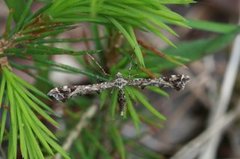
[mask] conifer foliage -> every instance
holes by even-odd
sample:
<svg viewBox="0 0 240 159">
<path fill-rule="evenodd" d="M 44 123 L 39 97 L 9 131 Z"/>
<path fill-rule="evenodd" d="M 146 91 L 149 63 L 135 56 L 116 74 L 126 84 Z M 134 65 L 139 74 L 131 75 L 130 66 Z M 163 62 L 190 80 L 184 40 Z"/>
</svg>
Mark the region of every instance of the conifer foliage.
<svg viewBox="0 0 240 159">
<path fill-rule="evenodd" d="M 0 143 L 3 149 L 7 151 L 7 158 L 15 159 L 19 156 L 28 159 L 39 159 L 50 158 L 58 154 L 65 158 L 72 158 L 80 154 L 81 158 L 111 158 L 117 152 L 122 159 L 126 158 L 125 143 L 118 129 L 121 121 L 110 125 L 106 124 L 112 118 L 117 118 L 117 103 L 119 91 L 117 89 L 101 91 L 99 97 L 101 110 L 95 116 L 89 127 L 81 131 L 81 138 L 75 141 L 73 150 L 69 152 L 64 151 L 58 138 L 68 135 L 69 129 L 64 132 L 57 138 L 50 128 L 59 126 L 55 119 L 55 113 L 51 108 L 51 101 L 47 95 L 48 91 L 54 88 L 54 84 L 50 81 L 48 76 L 50 71 L 56 71 L 84 75 L 93 83 L 105 82 L 114 80 L 118 71 L 127 81 L 132 81 L 134 77 L 128 77 L 129 72 L 137 75 L 142 79 L 152 78 L 160 79 L 159 71 L 181 65 L 187 62 L 186 58 L 194 60 L 208 53 L 212 53 L 224 45 L 218 41 L 225 40 L 225 46 L 232 40 L 236 32 L 240 29 L 232 26 L 224 26 L 229 29 L 218 37 L 181 44 L 176 46 L 163 34 L 166 32 L 178 36 L 169 25 L 176 25 L 184 27 L 198 27 L 194 21 L 187 22 L 182 16 L 169 9 L 168 5 L 187 5 L 194 2 L 190 0 L 48 0 L 40 1 L 41 7 L 36 11 L 32 12 L 33 0 L 5 0 L 5 4 L 9 9 L 9 14 L 6 21 L 5 31 L 0 37 L 0 75 L 1 79 L 0 94 Z M 139 88 L 127 86 L 121 90 L 127 107 L 122 114 L 129 115 L 137 130 L 144 119 L 134 106 L 135 102 L 141 103 L 144 107 L 160 120 L 165 120 L 164 116 L 153 107 Z M 136 37 L 135 30 L 151 33 L 160 38 L 171 47 L 162 52 L 152 48 Z M 81 37 L 75 39 L 71 38 L 59 38 L 58 35 L 74 29 L 84 23 L 90 25 L 91 38 Z M 82 65 L 81 69 L 66 65 L 50 60 L 53 55 L 64 55 L 72 55 Z M 77 42 L 93 42 L 95 48 L 91 50 L 78 50 L 56 47 L 56 43 L 75 43 Z M 95 100 L 85 97 L 80 97 L 67 102 L 69 109 L 74 105 L 88 105 Z M 66 127 L 70 129 L 74 126 L 72 121 L 79 120 L 79 116 L 87 109 L 82 106 L 78 115 L 70 115 L 65 119 L 66 123 L 72 123 Z M 28 83 L 20 77 L 15 74 L 15 70 L 20 70 L 35 79 L 35 84 Z M 163 96 L 167 96 L 166 92 L 157 87 L 148 87 L 146 88 Z M 32 61 L 32 65 L 18 63 L 16 59 L 22 59 Z M 86 56 L 94 57 L 95 62 L 89 63 L 84 60 Z M 110 143 L 111 147 L 106 148 L 101 142 Z M 194 55 L 189 55 L 191 49 L 196 51 Z M 174 56 L 175 51 L 179 52 L 178 56 Z M 199 28 L 206 30 L 212 27 Z M 123 42 L 118 43 L 123 36 Z M 205 25 L 211 26 L 212 22 Z M 100 30 L 104 35 L 100 36 Z M 215 45 L 210 47 L 210 43 Z"/>
</svg>

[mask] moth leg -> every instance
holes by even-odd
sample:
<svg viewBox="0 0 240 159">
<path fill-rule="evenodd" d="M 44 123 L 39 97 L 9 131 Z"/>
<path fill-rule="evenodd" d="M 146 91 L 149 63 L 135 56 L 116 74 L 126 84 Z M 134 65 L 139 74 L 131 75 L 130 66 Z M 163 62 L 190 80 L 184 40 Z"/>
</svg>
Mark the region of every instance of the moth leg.
<svg viewBox="0 0 240 159">
<path fill-rule="evenodd" d="M 123 116 L 124 116 L 126 111 L 126 104 L 125 93 L 123 89 L 119 89 L 118 96 L 118 100 L 120 115 Z"/>
</svg>

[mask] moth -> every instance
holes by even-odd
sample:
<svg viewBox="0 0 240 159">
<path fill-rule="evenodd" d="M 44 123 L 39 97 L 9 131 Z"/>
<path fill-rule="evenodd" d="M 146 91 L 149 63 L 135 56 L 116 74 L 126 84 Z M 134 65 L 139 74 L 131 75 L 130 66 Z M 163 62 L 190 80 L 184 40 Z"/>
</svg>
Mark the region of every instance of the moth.
<svg viewBox="0 0 240 159">
<path fill-rule="evenodd" d="M 48 96 L 58 101 L 62 101 L 63 102 L 75 96 L 82 95 L 86 95 L 90 94 L 99 93 L 104 90 L 116 88 L 119 89 L 118 99 L 119 107 L 122 116 L 123 114 L 124 108 L 126 103 L 124 90 L 123 90 L 125 86 L 129 86 L 142 88 L 143 89 L 148 86 L 153 86 L 161 88 L 163 88 L 167 87 L 172 88 L 178 91 L 184 89 L 187 82 L 189 82 L 190 78 L 189 76 L 183 75 L 182 74 L 178 75 L 173 75 L 156 78 L 138 78 L 128 79 L 123 77 L 121 73 L 117 73 L 115 79 L 111 81 L 93 84 L 86 85 L 82 85 L 64 86 L 54 88 L 48 92 Z"/>
</svg>

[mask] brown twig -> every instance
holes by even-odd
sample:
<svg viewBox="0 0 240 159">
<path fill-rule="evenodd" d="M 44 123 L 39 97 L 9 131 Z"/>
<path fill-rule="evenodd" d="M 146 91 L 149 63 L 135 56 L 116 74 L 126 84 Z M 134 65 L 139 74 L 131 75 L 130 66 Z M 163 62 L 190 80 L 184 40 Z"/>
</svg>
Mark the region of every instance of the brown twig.
<svg viewBox="0 0 240 159">
<path fill-rule="evenodd" d="M 0 68 L 7 67 L 9 67 L 8 60 L 6 56 L 4 56 L 4 53 L 3 53 L 5 49 L 7 49 L 10 45 L 10 43 L 4 39 L 1 39 L 0 42 Z"/>
<path fill-rule="evenodd" d="M 165 54 L 161 51 L 150 45 L 143 41 L 138 39 L 137 41 L 139 45 L 140 45 L 144 48 L 151 51 L 158 56 L 163 58 L 171 62 L 184 67 L 185 68 L 187 68 L 187 66 L 186 66 L 182 63 Z"/>
<path fill-rule="evenodd" d="M 149 77 L 154 79 L 155 78 L 156 78 L 155 74 L 150 70 L 146 68 L 142 67 L 140 67 L 141 70 L 149 76 Z"/>
<path fill-rule="evenodd" d="M 151 51 L 157 55 L 163 58 L 166 58 L 166 55 L 157 49 L 150 45 L 139 39 L 137 39 L 138 44 L 145 48 L 146 49 Z"/>
<path fill-rule="evenodd" d="M 89 65 L 91 64 L 90 60 L 93 61 L 96 66 L 102 71 L 104 75 L 108 75 L 106 71 L 104 69 L 94 57 L 94 56 L 91 55 L 87 53 L 87 54 L 83 56 L 86 63 Z M 89 41 L 84 41 L 85 47 L 86 45 L 87 50 L 90 50 L 91 47 L 90 46 Z M 87 39 L 87 35 L 85 30 L 82 31 L 83 37 Z"/>
<path fill-rule="evenodd" d="M 119 53 L 117 51 L 118 48 L 120 48 L 123 42 L 123 36 L 118 32 L 112 32 L 109 39 L 107 49 L 105 50 L 106 68 L 110 68 L 114 65 L 115 65 L 117 61 L 119 58 Z"/>
</svg>

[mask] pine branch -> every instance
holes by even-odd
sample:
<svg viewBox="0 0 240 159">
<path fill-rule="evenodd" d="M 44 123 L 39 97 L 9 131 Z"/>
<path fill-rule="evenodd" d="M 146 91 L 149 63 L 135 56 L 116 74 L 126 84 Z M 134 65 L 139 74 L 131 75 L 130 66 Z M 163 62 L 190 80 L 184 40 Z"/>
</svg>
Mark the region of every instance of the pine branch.
<svg viewBox="0 0 240 159">
<path fill-rule="evenodd" d="M 70 158 L 58 144 L 54 135 L 42 122 L 37 116 L 40 116 L 53 125 L 58 125 L 46 112 L 52 111 L 45 103 L 38 99 L 37 95 L 46 99 L 46 95 L 14 74 L 10 68 L 18 65 L 14 61 L 8 61 L 9 56 L 25 58 L 29 58 L 36 63 L 36 70 L 41 70 L 40 66 L 61 68 L 65 71 L 84 74 L 90 77 L 101 78 L 86 67 L 87 72 L 64 65 L 49 61 L 51 56 L 57 54 L 80 55 L 92 53 L 97 53 L 97 51 L 80 51 L 68 50 L 45 45 L 45 43 L 58 42 L 68 42 L 81 41 L 81 39 L 47 39 L 75 28 L 82 22 L 90 22 L 100 24 L 107 30 L 111 28 L 114 33 L 121 31 L 117 34 L 123 34 L 135 53 L 139 64 L 144 66 L 144 60 L 140 47 L 137 42 L 134 30 L 139 29 L 151 32 L 163 39 L 166 42 L 173 45 L 163 34 L 161 29 L 165 30 L 175 35 L 177 34 L 166 24 L 169 23 L 186 26 L 184 18 L 168 9 L 165 5 L 174 3 L 179 4 L 187 4 L 192 2 L 192 0 L 184 1 L 163 1 L 158 3 L 154 0 L 142 1 L 135 0 L 127 1 L 105 1 L 99 0 L 95 1 L 83 0 L 69 0 L 66 4 L 66 0 L 58 0 L 50 2 L 34 13 L 31 11 L 32 0 L 28 1 L 25 6 L 21 5 L 13 5 L 16 3 L 11 0 L 6 0 L 11 8 L 6 27 L 6 31 L 0 39 L 0 67 L 2 75 L 0 91 L 0 104 L 5 103 L 9 103 L 8 110 L 3 109 L 3 116 L 1 116 L 0 138 L 1 144 L 5 131 L 7 115 L 9 114 L 10 120 L 10 132 L 8 136 L 8 157 L 16 159 L 19 151 L 24 158 L 44 158 L 45 153 L 52 156 L 56 153 L 60 153 L 64 158 Z M 50 90 L 49 95 L 61 101 L 66 100 L 76 95 L 82 95 L 89 94 L 115 88 L 119 91 L 116 95 L 116 99 L 119 103 L 121 112 L 123 112 L 125 107 L 125 103 L 131 103 L 130 99 L 126 99 L 129 95 L 124 88 L 130 86 L 143 88 L 147 86 L 166 87 L 170 87 L 177 90 L 183 89 L 185 85 L 189 80 L 189 76 L 175 75 L 168 77 L 149 79 L 140 78 L 134 79 L 124 79 L 120 73 L 113 81 L 82 86 L 65 86 L 53 89 L 52 94 Z M 137 99 L 145 105 L 154 114 L 162 118 L 161 114 L 152 108 L 150 104 L 145 100 L 140 100 L 141 95 L 139 92 Z M 15 20 L 15 25 L 12 27 L 13 20 Z M 135 111 L 133 107 L 130 111 Z M 118 72 L 118 66 L 115 72 Z M 117 138 L 118 142 L 121 139 Z M 104 51 L 102 52 L 104 58 Z M 95 38 L 100 39 L 100 37 Z M 41 58 L 36 58 L 42 56 Z M 15 65 L 10 64 L 15 63 Z"/>
</svg>

